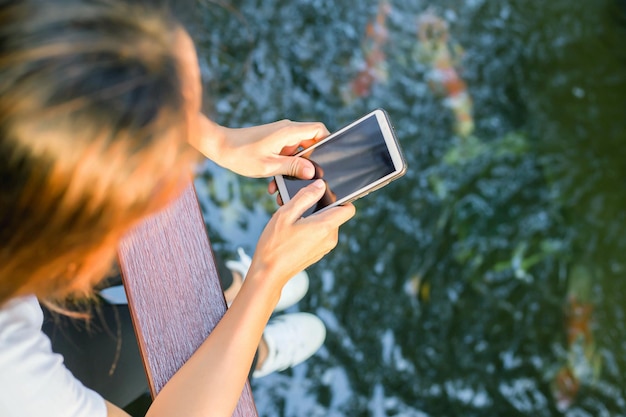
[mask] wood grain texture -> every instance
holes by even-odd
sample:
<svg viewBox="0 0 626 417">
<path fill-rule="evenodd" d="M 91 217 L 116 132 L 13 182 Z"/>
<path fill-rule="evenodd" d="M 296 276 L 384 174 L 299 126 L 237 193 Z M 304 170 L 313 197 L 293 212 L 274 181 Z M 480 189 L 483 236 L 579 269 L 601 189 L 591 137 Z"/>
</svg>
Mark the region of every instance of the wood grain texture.
<svg viewBox="0 0 626 417">
<path fill-rule="evenodd" d="M 195 351 L 216 325 L 226 311 L 226 305 L 207 233 L 193 185 L 189 184 L 177 201 L 158 214 L 147 219 L 132 230 L 121 242 L 119 252 L 120 263 L 130 309 L 152 394 L 154 396 Z M 249 384 L 246 383 L 234 416 L 257 417 L 257 413 Z"/>
</svg>

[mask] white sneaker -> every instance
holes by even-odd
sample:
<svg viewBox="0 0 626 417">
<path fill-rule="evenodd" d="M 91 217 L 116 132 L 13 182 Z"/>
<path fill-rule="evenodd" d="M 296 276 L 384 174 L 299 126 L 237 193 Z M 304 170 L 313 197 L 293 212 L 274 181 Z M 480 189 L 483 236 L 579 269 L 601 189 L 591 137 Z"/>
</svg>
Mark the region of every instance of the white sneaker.
<svg viewBox="0 0 626 417">
<path fill-rule="evenodd" d="M 253 377 L 257 378 L 262 377 L 274 372 L 281 371 L 294 366 L 304 361 L 313 355 L 324 343 L 326 332 L 323 322 L 313 314 L 305 313 L 293 313 L 280 316 L 270 321 L 264 331 L 263 336 L 268 348 L 268 354 L 261 369 L 253 371 Z"/>
<path fill-rule="evenodd" d="M 283 287 L 280 298 L 274 310 L 275 312 L 284 310 L 301 300 L 307 292 L 309 287 L 309 279 L 306 271 L 302 271 L 290 279 Z M 242 248 L 238 248 L 239 260 L 230 260 L 224 263 L 229 270 L 237 272 L 245 279 L 246 276 L 251 264 L 252 259 L 245 252 Z"/>
</svg>

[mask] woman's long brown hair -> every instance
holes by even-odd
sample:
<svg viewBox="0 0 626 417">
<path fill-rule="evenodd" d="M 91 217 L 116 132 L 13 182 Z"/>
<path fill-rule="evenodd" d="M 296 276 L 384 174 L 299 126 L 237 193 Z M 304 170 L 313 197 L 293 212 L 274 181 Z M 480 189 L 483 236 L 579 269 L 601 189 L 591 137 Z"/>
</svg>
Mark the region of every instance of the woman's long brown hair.
<svg viewBox="0 0 626 417">
<path fill-rule="evenodd" d="M 113 266 L 118 238 L 136 221 L 164 205 L 180 187 L 182 180 L 187 178 L 192 157 L 186 144 L 185 103 L 181 91 L 181 81 L 174 52 L 174 38 L 179 26 L 164 10 L 117 1 L 34 0 L 12 1 L 0 0 L 0 235 L 0 305 L 14 296 L 34 294 L 41 299 L 55 301 L 84 296 Z"/>
</svg>

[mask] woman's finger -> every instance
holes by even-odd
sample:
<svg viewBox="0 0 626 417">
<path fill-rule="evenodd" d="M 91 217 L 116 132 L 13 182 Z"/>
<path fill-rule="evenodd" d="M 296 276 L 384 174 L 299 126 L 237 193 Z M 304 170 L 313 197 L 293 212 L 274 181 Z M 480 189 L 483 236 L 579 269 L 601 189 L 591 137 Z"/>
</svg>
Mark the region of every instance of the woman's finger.
<svg viewBox="0 0 626 417">
<path fill-rule="evenodd" d="M 273 179 L 269 182 L 268 187 L 268 192 L 269 194 L 273 194 L 277 192 L 278 190 L 277 185 L 275 179 Z"/>
</svg>

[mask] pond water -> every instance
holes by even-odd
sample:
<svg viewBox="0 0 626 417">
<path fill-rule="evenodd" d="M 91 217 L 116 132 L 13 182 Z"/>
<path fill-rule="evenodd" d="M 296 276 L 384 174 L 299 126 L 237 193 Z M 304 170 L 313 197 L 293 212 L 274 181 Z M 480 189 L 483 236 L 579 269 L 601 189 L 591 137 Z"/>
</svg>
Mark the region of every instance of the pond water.
<svg viewBox="0 0 626 417">
<path fill-rule="evenodd" d="M 235 128 L 283 119 L 323 121 L 332 132 L 376 107 L 387 109 L 410 166 L 405 177 L 357 202 L 357 216 L 342 228 L 339 246 L 308 271 L 312 281 L 308 296 L 291 309 L 315 313 L 325 322 L 328 332 L 324 348 L 303 365 L 252 382 L 260 416 L 626 416 L 626 47 L 626 0 L 443 0 L 437 1 L 239 0 L 235 1 L 200 1 L 193 32 L 198 45 L 209 114 L 218 122 Z M 266 192 L 267 181 L 240 178 L 208 162 L 198 170 L 196 185 L 215 250 L 221 257 L 230 257 L 239 245 L 253 253 L 256 240 L 277 205 Z"/>
</svg>

